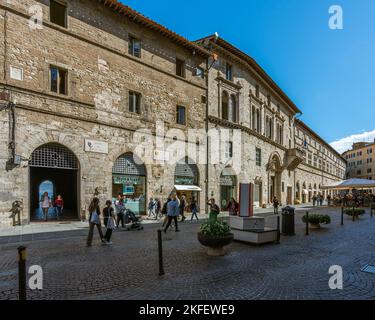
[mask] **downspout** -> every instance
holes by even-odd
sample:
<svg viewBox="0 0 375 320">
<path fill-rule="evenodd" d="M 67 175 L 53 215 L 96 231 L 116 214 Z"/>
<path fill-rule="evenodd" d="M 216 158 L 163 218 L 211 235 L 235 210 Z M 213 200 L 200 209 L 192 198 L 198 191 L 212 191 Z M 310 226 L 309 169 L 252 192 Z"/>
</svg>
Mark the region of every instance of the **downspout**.
<svg viewBox="0 0 375 320">
<path fill-rule="evenodd" d="M 292 120 L 293 128 L 293 140 L 294 148 L 296 148 L 296 138 L 295 136 L 296 126 L 295 122 L 296 118 L 302 116 L 302 112 L 299 112 L 294 115 Z M 296 173 L 297 167 L 295 171 L 294 169 L 294 181 L 293 185 L 294 193 L 293 197 L 294 199 L 294 204 L 296 201 Z M 302 195 L 300 200 L 302 204 Z"/>
<path fill-rule="evenodd" d="M 209 57 L 207 57 L 206 62 L 206 117 L 205 121 L 206 139 L 206 162 L 205 191 L 205 212 L 208 213 L 208 209 L 209 189 L 209 137 L 208 133 L 209 127 L 209 118 L 208 120 L 209 114 Z"/>
</svg>

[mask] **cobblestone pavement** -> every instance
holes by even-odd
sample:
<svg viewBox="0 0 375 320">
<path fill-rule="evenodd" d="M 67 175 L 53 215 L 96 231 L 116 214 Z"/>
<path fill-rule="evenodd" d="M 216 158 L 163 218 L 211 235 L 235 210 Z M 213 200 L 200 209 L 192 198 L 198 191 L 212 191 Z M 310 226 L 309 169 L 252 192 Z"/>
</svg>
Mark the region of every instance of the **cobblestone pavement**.
<svg viewBox="0 0 375 320">
<path fill-rule="evenodd" d="M 114 233 L 112 246 L 101 246 L 96 232 L 94 246 L 88 249 L 85 245 L 86 229 L 72 230 L 43 234 L 25 235 L 21 242 L 28 247 L 27 262 L 28 266 L 36 264 L 42 266 L 44 273 L 44 288 L 40 291 L 28 291 L 28 299 L 138 299 L 142 300 L 191 299 L 342 299 L 375 299 L 375 275 L 361 272 L 361 268 L 367 264 L 375 264 L 375 219 L 367 215 L 354 222 L 345 216 L 345 226 L 340 226 L 340 216 L 339 209 L 314 209 L 328 213 L 332 216 L 332 224 L 320 230 L 311 231 L 309 236 L 304 235 L 305 228 L 301 221 L 302 212 L 296 213 L 296 237 L 281 237 L 281 245 L 252 246 L 236 242 L 227 247 L 228 254 L 224 257 L 208 257 L 204 248 L 198 243 L 196 233 L 200 225 L 187 223 L 182 224 L 180 233 L 170 232 L 164 237 L 165 276 L 158 277 L 158 261 L 156 235 L 157 225 L 147 224 L 144 231 L 134 232 L 118 231 Z M 19 238 L 1 237 L 2 242 L 0 256 L 0 299 L 17 299 L 17 248 L 20 244 Z M 328 270 L 331 265 L 341 265 L 344 271 L 344 290 L 330 290 L 328 286 L 329 277 Z"/>
</svg>

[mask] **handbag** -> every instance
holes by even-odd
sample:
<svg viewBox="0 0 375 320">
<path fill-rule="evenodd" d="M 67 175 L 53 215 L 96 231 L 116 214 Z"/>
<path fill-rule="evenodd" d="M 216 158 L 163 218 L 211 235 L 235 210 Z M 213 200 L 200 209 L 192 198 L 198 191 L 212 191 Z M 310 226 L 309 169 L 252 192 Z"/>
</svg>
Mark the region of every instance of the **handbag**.
<svg viewBox="0 0 375 320">
<path fill-rule="evenodd" d="M 99 216 L 95 210 L 92 214 L 90 222 L 94 224 L 100 224 L 100 220 Z"/>
<path fill-rule="evenodd" d="M 113 230 L 115 229 L 115 225 L 114 221 L 112 217 L 109 217 L 108 220 L 106 228 L 109 229 Z"/>
</svg>

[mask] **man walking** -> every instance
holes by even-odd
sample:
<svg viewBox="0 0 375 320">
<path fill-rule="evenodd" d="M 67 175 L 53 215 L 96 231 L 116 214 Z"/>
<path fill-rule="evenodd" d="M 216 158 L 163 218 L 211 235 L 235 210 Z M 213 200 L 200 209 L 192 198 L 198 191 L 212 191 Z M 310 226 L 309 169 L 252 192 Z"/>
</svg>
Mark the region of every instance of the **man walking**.
<svg viewBox="0 0 375 320">
<path fill-rule="evenodd" d="M 182 223 L 186 218 L 184 214 L 184 211 L 186 207 L 186 199 L 185 195 L 183 195 L 180 203 L 180 214 L 182 218 Z"/>
<path fill-rule="evenodd" d="M 167 205 L 167 212 L 168 220 L 167 224 L 164 229 L 164 233 L 166 233 L 172 222 L 172 220 L 174 220 L 175 226 L 175 232 L 179 232 L 178 227 L 178 222 L 177 218 L 180 213 L 179 205 L 176 194 L 174 194 L 172 195 L 172 199 Z"/>
</svg>

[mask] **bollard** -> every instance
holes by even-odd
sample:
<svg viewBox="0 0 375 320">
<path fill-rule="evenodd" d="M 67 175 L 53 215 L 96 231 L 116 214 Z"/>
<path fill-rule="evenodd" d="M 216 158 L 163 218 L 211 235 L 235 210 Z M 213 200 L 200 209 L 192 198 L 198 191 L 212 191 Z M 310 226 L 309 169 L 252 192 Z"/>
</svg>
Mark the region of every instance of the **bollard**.
<svg viewBox="0 0 375 320">
<path fill-rule="evenodd" d="M 159 261 L 159 276 L 161 276 L 165 274 L 163 266 L 163 257 L 162 240 L 162 235 L 161 230 L 158 230 L 157 233 L 158 239 L 158 243 Z"/>
<path fill-rule="evenodd" d="M 26 247 L 21 246 L 19 247 L 18 248 L 18 252 L 19 278 L 19 300 L 26 300 Z"/>
<path fill-rule="evenodd" d="M 280 239 L 281 235 L 280 228 L 280 216 L 277 216 L 277 239 L 276 244 L 280 244 Z"/>
<path fill-rule="evenodd" d="M 309 212 L 306 212 L 306 236 L 310 235 L 309 234 Z"/>
<path fill-rule="evenodd" d="M 342 206 L 341 215 L 341 225 L 344 225 L 344 206 Z"/>
<path fill-rule="evenodd" d="M 353 208 L 352 211 L 353 209 L 352 214 L 352 220 L 354 223 L 355 219 L 354 206 Z"/>
</svg>

